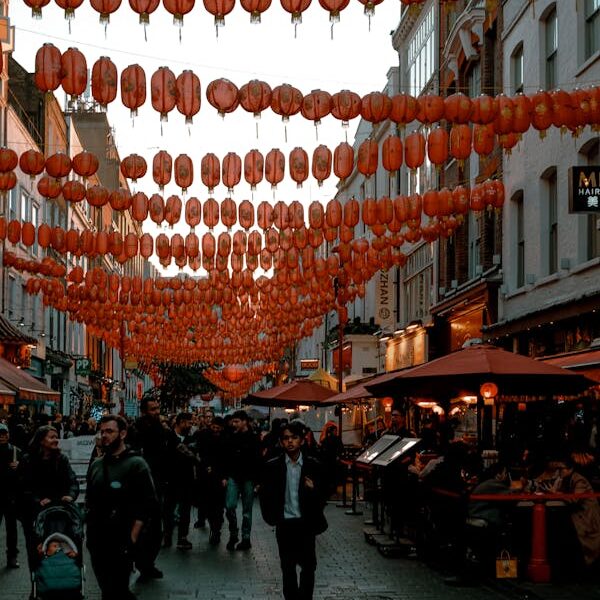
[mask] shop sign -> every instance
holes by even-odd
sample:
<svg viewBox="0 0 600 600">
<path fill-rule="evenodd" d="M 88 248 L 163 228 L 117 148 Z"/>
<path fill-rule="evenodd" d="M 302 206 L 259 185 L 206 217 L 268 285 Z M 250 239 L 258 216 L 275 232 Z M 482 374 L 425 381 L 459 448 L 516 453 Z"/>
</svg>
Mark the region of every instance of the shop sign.
<svg viewBox="0 0 600 600">
<path fill-rule="evenodd" d="M 75 359 L 75 371 L 76 375 L 85 376 L 89 375 L 91 368 L 91 359 L 84 357 L 80 357 Z"/>
<path fill-rule="evenodd" d="M 569 213 L 600 213 L 600 166 L 573 166 L 568 170 L 569 178 Z"/>
<path fill-rule="evenodd" d="M 392 327 L 395 325 L 394 302 L 394 287 L 390 271 L 380 271 L 377 276 L 376 281 L 376 306 L 375 321 L 381 327 Z"/>
<path fill-rule="evenodd" d="M 422 329 L 415 332 L 414 335 L 409 334 L 405 334 L 395 338 L 386 345 L 386 371 L 392 371 L 417 365 L 425 362 L 425 344 L 426 332 Z"/>
<path fill-rule="evenodd" d="M 300 362 L 300 369 L 303 370 L 317 370 L 319 367 L 319 359 L 301 359 Z"/>
<path fill-rule="evenodd" d="M 136 387 L 136 399 L 141 400 L 143 396 L 144 390 L 144 385 L 142 381 L 138 381 Z"/>
</svg>

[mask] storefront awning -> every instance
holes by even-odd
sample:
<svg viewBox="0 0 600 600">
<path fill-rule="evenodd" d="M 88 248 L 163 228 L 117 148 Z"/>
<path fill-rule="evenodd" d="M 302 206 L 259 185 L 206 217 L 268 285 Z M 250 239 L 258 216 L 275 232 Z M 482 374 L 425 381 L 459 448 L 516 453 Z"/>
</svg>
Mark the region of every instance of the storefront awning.
<svg viewBox="0 0 600 600">
<path fill-rule="evenodd" d="M 24 401 L 58 401 L 60 398 L 60 394 L 1 357 L 0 359 L 0 387 L 7 387 L 13 391 L 19 400 Z"/>
<path fill-rule="evenodd" d="M 16 327 L 0 314 L 0 343 L 19 344 L 27 344 L 36 345 L 38 341 L 34 338 L 25 334 L 22 330 Z"/>
<path fill-rule="evenodd" d="M 576 371 L 600 383 L 600 348 L 563 354 L 559 356 L 555 356 L 548 358 L 541 359 L 544 363 L 567 369 Z"/>
</svg>

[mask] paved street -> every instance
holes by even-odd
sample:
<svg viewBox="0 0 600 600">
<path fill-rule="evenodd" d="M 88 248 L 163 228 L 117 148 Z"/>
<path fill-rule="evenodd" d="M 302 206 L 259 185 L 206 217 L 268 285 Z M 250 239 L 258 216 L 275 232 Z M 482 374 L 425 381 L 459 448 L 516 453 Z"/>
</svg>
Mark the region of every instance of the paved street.
<svg viewBox="0 0 600 600">
<path fill-rule="evenodd" d="M 505 587 L 480 587 L 464 589 L 448 588 L 443 582 L 441 575 L 414 560 L 383 558 L 375 548 L 362 541 L 362 517 L 349 517 L 340 509 L 331 505 L 326 509 L 331 528 L 319 539 L 317 550 L 319 561 L 315 594 L 315 600 L 446 600 L 469 598 L 469 600 L 530 599 L 600 598 L 597 586 L 548 586 L 526 589 L 509 585 Z M 195 548 L 187 553 L 175 549 L 163 550 L 158 563 L 165 573 L 165 579 L 147 584 L 136 584 L 134 588 L 140 600 L 271 600 L 282 598 L 279 569 L 274 535 L 255 509 L 255 525 L 253 533 L 253 548 L 248 552 L 227 552 L 224 546 L 226 541 L 217 549 L 210 548 L 207 542 L 208 534 L 207 530 L 195 530 L 191 536 Z M 0 600 L 27 600 L 29 591 L 28 570 L 23 566 L 15 572 L 0 568 Z M 88 565 L 87 597 L 91 600 L 99 600 L 99 593 L 92 571 Z M 0 542 L 4 548 L 3 528 Z"/>
</svg>

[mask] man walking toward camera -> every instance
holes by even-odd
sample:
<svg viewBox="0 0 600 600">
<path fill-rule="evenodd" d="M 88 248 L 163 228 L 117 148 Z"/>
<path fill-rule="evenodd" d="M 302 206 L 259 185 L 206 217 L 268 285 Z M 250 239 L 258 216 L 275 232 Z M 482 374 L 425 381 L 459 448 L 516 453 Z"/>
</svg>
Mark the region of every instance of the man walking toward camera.
<svg viewBox="0 0 600 600">
<path fill-rule="evenodd" d="M 6 555 L 8 568 L 19 568 L 18 556 L 17 542 L 16 496 L 17 492 L 17 468 L 21 453 L 17 447 L 9 443 L 10 436 L 8 426 L 2 423 L 0 427 L 0 524 L 4 518 L 6 530 Z"/>
<path fill-rule="evenodd" d="M 319 462 L 314 458 L 304 455 L 301 450 L 305 434 L 305 428 L 301 423 L 293 422 L 280 429 L 280 440 L 285 454 L 269 461 L 266 465 L 259 490 L 262 514 L 265 521 L 270 525 L 275 526 L 283 579 L 283 592 L 285 600 L 312 600 L 316 566 L 315 537 L 327 529 L 327 522 L 323 514 L 327 491 Z M 296 573 L 297 565 L 301 568 L 299 582 Z"/>
<path fill-rule="evenodd" d="M 254 497 L 254 489 L 258 479 L 261 461 L 259 440 L 250 427 L 247 412 L 239 410 L 233 413 L 230 423 L 233 431 L 227 440 L 222 484 L 226 489 L 225 502 L 226 514 L 229 525 L 230 536 L 227 546 L 227 550 L 247 550 L 252 547 L 250 539 L 252 522 L 252 513 Z M 239 534 L 237 516 L 237 507 L 240 496 L 242 501 L 242 539 L 238 544 Z"/>
</svg>

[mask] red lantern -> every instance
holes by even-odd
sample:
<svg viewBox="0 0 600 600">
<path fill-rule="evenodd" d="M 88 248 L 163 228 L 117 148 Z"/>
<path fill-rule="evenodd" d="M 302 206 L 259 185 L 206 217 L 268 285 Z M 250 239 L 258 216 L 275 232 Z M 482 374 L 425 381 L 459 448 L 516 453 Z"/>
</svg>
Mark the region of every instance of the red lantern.
<svg viewBox="0 0 600 600">
<path fill-rule="evenodd" d="M 155 11 L 158 7 L 160 3 L 159 0 L 129 0 L 129 4 L 133 11 L 139 15 L 139 23 L 145 25 L 149 24 L 149 15 Z"/>
<path fill-rule="evenodd" d="M 220 162 L 217 156 L 212 153 L 208 153 L 201 159 L 201 177 L 203 184 L 207 186 L 209 195 L 214 193 L 214 189 L 220 182 Z"/>
<path fill-rule="evenodd" d="M 158 194 L 153 194 L 150 198 L 148 203 L 149 215 L 152 221 L 159 226 L 161 226 L 164 219 L 165 211 L 165 207 L 164 200 L 162 196 Z"/>
<path fill-rule="evenodd" d="M 199 78 L 190 70 L 185 70 L 176 78 L 176 103 L 178 111 L 186 117 L 185 124 L 193 124 L 193 117 L 199 112 L 201 104 L 201 86 Z"/>
<path fill-rule="evenodd" d="M 138 221 L 140 223 L 144 222 L 148 216 L 148 199 L 146 195 L 142 192 L 138 192 L 132 196 L 131 207 L 131 214 L 134 220 Z"/>
<path fill-rule="evenodd" d="M 268 202 L 264 201 L 258 205 L 257 210 L 257 222 L 260 228 L 264 231 L 270 228 L 273 224 L 273 210 L 271 205 Z"/>
<path fill-rule="evenodd" d="M 367 178 L 371 177 L 376 172 L 378 164 L 378 145 L 375 139 L 368 138 L 360 144 L 357 156 L 357 170 Z"/>
<path fill-rule="evenodd" d="M 276 189 L 278 183 L 280 183 L 283 179 L 285 171 L 285 158 L 282 152 L 278 149 L 272 149 L 267 155 L 264 163 L 265 177 L 268 182 L 271 183 L 271 188 Z"/>
<path fill-rule="evenodd" d="M 484 125 L 493 123 L 497 115 L 498 110 L 498 106 L 495 98 L 487 95 L 481 95 L 472 100 L 472 104 L 471 121 L 476 124 Z"/>
<path fill-rule="evenodd" d="M 469 125 L 454 125 L 450 132 L 450 146 L 449 150 L 451 156 L 459 161 L 459 163 L 467 159 L 470 155 L 472 147 L 472 133 Z"/>
<path fill-rule="evenodd" d="M 313 176 L 318 182 L 319 187 L 323 186 L 323 181 L 329 177 L 331 173 L 332 163 L 332 152 L 324 145 L 320 145 L 315 150 L 313 154 L 312 167 L 312 172 Z"/>
<path fill-rule="evenodd" d="M 14 170 L 19 162 L 19 158 L 16 152 L 10 148 L 2 147 L 0 150 L 0 172 L 6 172 Z"/>
<path fill-rule="evenodd" d="M 139 65 L 135 64 L 125 68 L 121 74 L 121 94 L 122 102 L 126 107 L 130 109 L 132 118 L 136 116 L 139 108 L 143 105 L 146 99 L 146 79 L 144 71 Z"/>
<path fill-rule="evenodd" d="M 303 97 L 300 91 L 294 87 L 288 84 L 282 84 L 273 89 L 271 100 L 271 109 L 277 114 L 281 116 L 283 121 L 287 122 L 290 116 L 297 114 L 302 108 Z"/>
<path fill-rule="evenodd" d="M 200 252 L 200 244 L 198 236 L 192 232 L 186 236 L 185 241 L 185 254 L 191 258 L 195 258 L 199 256 Z"/>
<path fill-rule="evenodd" d="M 430 162 L 439 168 L 448 160 L 449 135 L 445 128 L 437 127 L 430 131 L 427 140 L 427 152 Z"/>
<path fill-rule="evenodd" d="M 373 92 L 363 97 L 361 103 L 361 112 L 362 118 L 371 123 L 374 124 L 380 123 L 388 118 L 390 114 L 392 106 L 390 98 L 386 94 L 379 92 Z"/>
<path fill-rule="evenodd" d="M 264 159 L 262 154 L 258 150 L 254 149 L 247 153 L 244 159 L 244 178 L 251 185 L 251 190 L 255 190 L 257 185 L 263 179 L 264 165 Z"/>
<path fill-rule="evenodd" d="M 287 12 L 291 14 L 291 20 L 292 24 L 296 26 L 302 22 L 302 13 L 311 5 L 311 0 L 280 0 L 282 6 Z"/>
<path fill-rule="evenodd" d="M 21 240 L 25 246 L 30 247 L 35 243 L 35 234 L 36 236 L 35 227 L 31 222 L 24 222 L 21 228 Z"/>
<path fill-rule="evenodd" d="M 482 125 L 480 124 L 476 124 L 473 129 L 473 149 L 478 154 L 487 156 L 493 152 L 495 140 L 495 132 L 493 124 Z"/>
<path fill-rule="evenodd" d="M 289 162 L 290 177 L 297 183 L 297 187 L 301 188 L 304 181 L 308 178 L 309 168 L 309 161 L 308 156 L 305 150 L 299 147 L 295 147 L 290 153 Z"/>
<path fill-rule="evenodd" d="M 45 43 L 36 53 L 34 78 L 36 86 L 41 92 L 51 92 L 57 89 L 60 85 L 62 77 L 61 52 L 53 44 Z"/>
<path fill-rule="evenodd" d="M 86 193 L 86 198 L 88 202 L 91 206 L 98 207 L 104 206 L 108 203 L 109 197 L 109 193 L 107 189 L 98 185 L 87 188 Z"/>
<path fill-rule="evenodd" d="M 236 153 L 230 152 L 224 157 L 222 165 L 222 177 L 223 183 L 227 186 L 229 193 L 232 193 L 234 188 L 241 180 L 241 159 Z"/>
<path fill-rule="evenodd" d="M 168 121 L 168 113 L 173 110 L 177 102 L 177 85 L 174 73 L 167 67 L 161 67 L 151 76 L 151 102 L 154 109 L 160 113 L 160 121 Z"/>
<path fill-rule="evenodd" d="M 194 176 L 192 159 L 186 154 L 181 154 L 175 159 L 174 168 L 174 173 L 175 183 L 182 189 L 182 193 L 186 192 L 188 188 L 192 185 Z"/>
<path fill-rule="evenodd" d="M 63 185 L 62 190 L 62 194 L 65 200 L 72 203 L 76 203 L 82 201 L 86 196 L 86 189 L 84 185 L 78 181 L 72 180 L 74 181 L 68 181 Z"/>
<path fill-rule="evenodd" d="M 251 202 L 247 200 L 243 200 L 240 204 L 238 208 L 238 219 L 240 224 L 246 231 L 253 227 L 254 223 L 254 208 Z"/>
<path fill-rule="evenodd" d="M 332 24 L 340 21 L 340 15 L 341 11 L 345 9 L 349 4 L 349 0 L 319 0 L 320 5 L 326 10 L 329 11 L 329 19 Z"/>
<path fill-rule="evenodd" d="M 203 205 L 203 220 L 205 225 L 211 229 L 217 225 L 219 221 L 219 204 L 213 198 L 209 198 Z"/>
<path fill-rule="evenodd" d="M 416 117 L 421 123 L 429 125 L 442 119 L 443 119 L 445 110 L 444 100 L 439 96 L 435 94 L 427 94 L 420 96 L 417 100 L 417 105 L 418 109 Z"/>
<path fill-rule="evenodd" d="M 327 92 L 319 90 L 313 90 L 310 94 L 304 96 L 301 109 L 301 112 L 304 118 L 308 120 L 312 120 L 317 127 L 321 122 L 321 119 L 331 113 L 331 95 Z"/>
<path fill-rule="evenodd" d="M 99 167 L 99 162 L 95 154 L 86 151 L 82 151 L 74 156 L 72 160 L 72 168 L 75 173 L 85 179 L 93 176 L 97 171 Z"/>
<path fill-rule="evenodd" d="M 422 133 L 416 131 L 408 135 L 405 139 L 405 162 L 407 167 L 413 171 L 419 168 L 423 164 L 425 155 L 425 139 Z"/>
<path fill-rule="evenodd" d="M 163 6 L 169 13 L 173 15 L 173 21 L 176 26 L 181 27 L 183 26 L 184 15 L 188 14 L 193 8 L 196 0 L 163 0 Z"/>
<path fill-rule="evenodd" d="M 77 48 L 70 48 L 61 56 L 61 68 L 62 74 L 61 85 L 66 94 L 71 96 L 71 102 L 75 101 L 85 90 L 87 86 L 87 66 L 85 57 Z"/>
<path fill-rule="evenodd" d="M 17 183 L 17 177 L 13 171 L 7 171 L 9 172 L 0 173 L 0 192 L 5 195 L 7 192 L 15 187 Z M 55 185 L 58 189 L 58 191 L 54 197 L 59 197 L 61 188 L 60 183 L 45 177 L 38 182 L 38 189 L 42 195 L 44 195 L 40 189 L 40 182 L 47 179 L 47 183 L 49 190 Z M 41 188 L 45 189 L 44 184 Z"/>
<path fill-rule="evenodd" d="M 513 100 L 503 94 L 499 94 L 496 99 L 497 108 L 496 117 L 494 121 L 495 132 L 500 135 L 509 134 L 513 132 L 514 108 Z"/>
<path fill-rule="evenodd" d="M 65 177 L 70 173 L 72 166 L 71 160 L 65 153 L 59 152 L 52 155 L 46 159 L 46 170 L 49 175 L 57 179 Z"/>
<path fill-rule="evenodd" d="M 114 211 L 124 211 L 129 209 L 131 205 L 131 196 L 128 190 L 124 188 L 119 188 L 111 193 L 109 198 L 109 202 L 111 206 Z"/>
<path fill-rule="evenodd" d="M 472 102 L 469 97 L 462 93 L 458 92 L 449 96 L 444 100 L 445 110 L 445 117 L 448 122 L 455 124 L 465 124 L 469 122 L 472 111 Z"/>
<path fill-rule="evenodd" d="M 364 12 L 369 18 L 369 19 L 374 15 L 375 11 L 375 6 L 381 3 L 384 0 L 359 0 L 364 6 Z"/>
<path fill-rule="evenodd" d="M 91 7 L 95 10 L 100 13 L 100 23 L 106 26 L 110 20 L 110 15 L 114 12 L 119 8 L 121 4 L 121 0 L 90 0 Z"/>
<path fill-rule="evenodd" d="M 416 117 L 418 110 L 418 104 L 415 97 L 405 94 L 397 94 L 391 98 L 391 102 L 390 119 L 402 127 L 416 119 Z"/>
<path fill-rule="evenodd" d="M 239 93 L 240 104 L 245 111 L 253 113 L 254 117 L 258 119 L 263 111 L 269 107 L 271 103 L 272 93 L 271 87 L 265 82 L 257 80 L 252 80 L 241 87 Z"/>
<path fill-rule="evenodd" d="M 354 92 L 347 90 L 343 90 L 331 96 L 331 114 L 337 119 L 342 121 L 342 126 L 346 129 L 349 125 L 349 121 L 360 115 L 362 106 L 360 96 Z M 320 0 L 321 5 L 323 5 L 322 0 Z"/>
<path fill-rule="evenodd" d="M 528 131 L 531 125 L 531 119 L 532 105 L 530 99 L 525 95 L 521 93 L 516 95 L 513 99 L 514 110 L 513 121 L 513 132 L 515 133 L 522 134 Z"/>
<path fill-rule="evenodd" d="M 130 179 L 134 182 L 144 177 L 147 171 L 147 164 L 144 158 L 136 154 L 132 154 L 122 159 L 120 166 L 120 171 L 125 178 Z"/>
<path fill-rule="evenodd" d="M 261 14 L 269 8 L 271 4 L 271 0 L 240 0 L 241 5 L 246 11 L 250 13 L 250 23 L 256 24 L 261 22 Z"/>
<path fill-rule="evenodd" d="M 334 151 L 333 160 L 333 166 L 334 174 L 339 178 L 341 183 L 350 176 L 354 167 L 354 152 L 352 146 L 346 142 L 343 142 L 338 145 Z"/>
<path fill-rule="evenodd" d="M 196 226 L 200 224 L 201 218 L 201 203 L 196 197 L 192 197 L 187 200 L 185 207 L 185 220 L 192 230 L 193 231 Z"/>
<path fill-rule="evenodd" d="M 165 212 L 164 217 L 168 224 L 172 228 L 180 220 L 182 209 L 182 202 L 178 195 L 171 195 L 167 200 L 165 204 Z"/>
<path fill-rule="evenodd" d="M 214 16 L 214 21 L 215 27 L 220 27 L 225 25 L 225 16 L 231 12 L 235 5 L 235 0 L 204 0 L 204 5 L 207 11 Z"/>
<path fill-rule="evenodd" d="M 154 181 L 158 184 L 161 190 L 170 182 L 172 173 L 172 158 L 168 152 L 161 150 L 153 157 L 153 169 L 152 173 Z"/>
<path fill-rule="evenodd" d="M 25 4 L 32 9 L 32 17 L 35 19 L 42 19 L 42 8 L 48 4 L 51 0 L 25 0 Z"/>
<path fill-rule="evenodd" d="M 237 208 L 235 202 L 230 198 L 225 198 L 222 202 L 220 207 L 221 219 L 222 224 L 226 226 L 229 230 L 236 224 L 237 218 Z"/>
<path fill-rule="evenodd" d="M 218 112 L 220 116 L 224 118 L 225 114 L 233 112 L 238 107 L 239 101 L 239 90 L 232 82 L 224 78 L 222 78 L 210 82 L 207 87 L 206 92 L 207 100 Z"/>
<path fill-rule="evenodd" d="M 19 166 L 22 172 L 30 176 L 32 179 L 43 172 L 45 168 L 45 160 L 44 155 L 40 152 L 30 149 L 21 154 L 19 161 Z"/>
<path fill-rule="evenodd" d="M 531 97 L 532 108 L 531 121 L 532 126 L 540 132 L 540 137 L 545 137 L 546 131 L 553 123 L 553 109 L 552 98 L 548 92 L 543 91 L 539 91 Z"/>
<path fill-rule="evenodd" d="M 395 135 L 389 135 L 384 141 L 382 147 L 382 162 L 383 166 L 388 172 L 392 174 L 396 172 L 401 168 L 403 161 L 403 148 L 402 143 L 399 137 Z"/>
<path fill-rule="evenodd" d="M 92 71 L 92 95 L 95 101 L 103 107 L 106 108 L 107 105 L 115 100 L 117 92 L 117 82 L 118 80 L 117 69 L 113 62 L 107 57 L 102 57 L 94 63 Z"/>
</svg>

